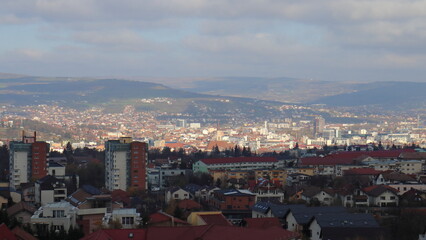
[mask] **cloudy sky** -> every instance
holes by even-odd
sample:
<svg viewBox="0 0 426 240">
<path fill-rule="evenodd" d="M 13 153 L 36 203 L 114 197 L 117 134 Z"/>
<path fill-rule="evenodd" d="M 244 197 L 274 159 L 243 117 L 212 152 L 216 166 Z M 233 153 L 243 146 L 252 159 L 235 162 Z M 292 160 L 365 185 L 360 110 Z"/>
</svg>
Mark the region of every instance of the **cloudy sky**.
<svg viewBox="0 0 426 240">
<path fill-rule="evenodd" d="M 181 77 L 255 76 L 268 77 L 290 77 L 342 81 L 378 81 L 383 80 L 426 81 L 426 1 L 402 0 L 327 0 L 316 1 L 290 0 L 88 0 L 0 0 L 0 72 L 47 76 L 116 76 Z"/>
</svg>

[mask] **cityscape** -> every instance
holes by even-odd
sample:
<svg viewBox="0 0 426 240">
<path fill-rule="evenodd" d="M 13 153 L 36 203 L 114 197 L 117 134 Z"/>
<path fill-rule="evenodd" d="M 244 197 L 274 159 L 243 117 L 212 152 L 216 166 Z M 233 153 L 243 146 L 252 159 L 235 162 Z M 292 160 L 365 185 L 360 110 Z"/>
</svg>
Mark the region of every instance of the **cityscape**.
<svg viewBox="0 0 426 240">
<path fill-rule="evenodd" d="M 360 1 L 346 0 L 301 1 L 193 0 L 120 1 L 88 0 L 61 1 L 57 0 L 1 0 L 0 16 L 0 240 L 259 240 L 426 240 L 426 48 L 426 0 L 378 0 Z"/>
</svg>

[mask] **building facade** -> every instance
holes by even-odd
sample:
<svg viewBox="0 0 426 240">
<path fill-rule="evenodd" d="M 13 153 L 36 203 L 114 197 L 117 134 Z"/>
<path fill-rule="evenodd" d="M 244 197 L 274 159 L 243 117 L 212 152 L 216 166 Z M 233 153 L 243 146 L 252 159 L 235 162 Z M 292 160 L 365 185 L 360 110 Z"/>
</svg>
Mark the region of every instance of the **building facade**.
<svg viewBox="0 0 426 240">
<path fill-rule="evenodd" d="M 127 137 L 116 140 L 110 140 L 105 143 L 105 185 L 107 189 L 111 191 L 119 189 L 126 191 L 127 189 L 132 188 L 143 190 L 147 189 L 146 169 L 147 157 L 147 144 L 143 142 L 132 141 L 132 139 Z"/>
<path fill-rule="evenodd" d="M 10 150 L 9 162 L 10 178 L 10 184 L 12 188 L 19 188 L 20 184 L 26 183 L 40 179 L 44 177 L 48 174 L 47 166 L 48 162 L 47 160 L 49 151 L 49 145 L 45 142 L 41 141 L 37 141 L 36 136 L 35 131 L 33 137 L 28 137 L 23 134 L 22 141 L 11 141 L 9 146 Z"/>
</svg>

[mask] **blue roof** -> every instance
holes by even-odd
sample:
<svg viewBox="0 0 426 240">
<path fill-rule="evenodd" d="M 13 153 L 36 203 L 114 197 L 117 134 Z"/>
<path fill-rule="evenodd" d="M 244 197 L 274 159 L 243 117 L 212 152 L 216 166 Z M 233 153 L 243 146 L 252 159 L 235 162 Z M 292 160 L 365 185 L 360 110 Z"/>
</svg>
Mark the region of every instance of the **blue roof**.
<svg viewBox="0 0 426 240">
<path fill-rule="evenodd" d="M 98 189 L 94 187 L 91 185 L 84 185 L 83 184 L 82 189 L 85 191 L 90 194 L 95 195 L 100 195 L 102 192 Z"/>
</svg>

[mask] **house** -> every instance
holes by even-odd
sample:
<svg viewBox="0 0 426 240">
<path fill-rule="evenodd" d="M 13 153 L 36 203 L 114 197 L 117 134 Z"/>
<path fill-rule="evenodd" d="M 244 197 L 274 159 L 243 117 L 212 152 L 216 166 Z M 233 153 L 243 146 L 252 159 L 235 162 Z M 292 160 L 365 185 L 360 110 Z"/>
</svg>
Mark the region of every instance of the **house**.
<svg viewBox="0 0 426 240">
<path fill-rule="evenodd" d="M 97 195 L 92 195 L 88 197 L 82 202 L 78 206 L 78 218 L 77 223 L 86 235 L 87 234 L 92 233 L 101 227 L 103 222 L 104 217 L 112 213 L 113 210 L 123 208 L 122 204 L 112 201 L 111 195 L 107 194 L 101 194 Z"/>
<path fill-rule="evenodd" d="M 232 226 L 232 225 L 220 211 L 212 211 L 208 212 L 192 212 L 187 218 L 187 222 L 192 225 L 194 226 L 207 225 L 217 225 L 228 226 Z"/>
<path fill-rule="evenodd" d="M 286 222 L 287 230 L 302 233 L 304 230 L 306 233 L 309 227 L 308 225 L 311 219 L 315 216 L 321 214 L 329 214 L 333 213 L 338 214 L 346 213 L 348 211 L 343 207 L 326 206 L 322 207 L 294 207 L 289 210 L 284 217 Z"/>
<path fill-rule="evenodd" d="M 426 190 L 426 185 L 423 184 L 418 182 L 417 179 L 410 175 L 398 172 L 394 172 L 388 171 L 390 172 L 385 172 L 379 175 L 376 179 L 376 185 L 384 184 L 389 186 L 398 190 L 398 194 L 401 195 L 412 188 L 420 190 Z"/>
<path fill-rule="evenodd" d="M 303 186 L 301 186 L 293 190 L 296 190 L 289 196 L 290 200 L 294 201 L 301 200 L 309 204 L 318 205 L 318 204 L 325 205 L 331 205 L 334 201 L 335 197 L 335 193 L 333 189 L 323 189 L 319 187 L 307 185 Z M 287 190 L 289 190 L 288 187 Z"/>
<path fill-rule="evenodd" d="M 46 204 L 38 209 L 33 215 L 30 220 L 31 224 L 34 229 L 39 228 L 48 231 L 52 228 L 55 230 L 63 230 L 68 231 L 70 227 L 76 227 L 77 213 L 78 209 L 70 204 L 71 203 L 63 201 L 61 202 L 55 202 Z"/>
<path fill-rule="evenodd" d="M 121 224 L 121 228 L 126 229 L 131 229 L 135 228 L 140 225 L 141 217 L 140 219 L 140 214 L 136 212 L 136 209 L 132 208 L 124 208 L 120 209 L 114 209 L 111 213 L 107 213 L 103 219 L 103 226 L 107 226 L 114 221 L 115 222 L 117 222 Z"/>
<path fill-rule="evenodd" d="M 381 207 L 394 206 L 398 206 L 399 204 L 398 190 L 395 189 L 391 187 L 384 185 L 376 185 L 365 188 L 362 189 L 361 195 L 366 195 L 368 198 L 368 206 L 377 206 Z"/>
<path fill-rule="evenodd" d="M 255 203 L 255 197 L 257 196 L 248 190 L 234 189 L 226 189 L 224 190 L 218 190 L 214 192 L 213 197 L 209 200 L 209 204 L 213 209 L 220 210 L 228 219 L 232 219 L 236 222 L 241 221 L 243 217 L 251 217 L 251 208 Z"/>
<path fill-rule="evenodd" d="M 192 199 L 199 198 L 200 198 L 201 194 L 201 190 L 203 187 L 197 184 L 190 183 L 183 187 L 184 190 L 189 192 Z"/>
<path fill-rule="evenodd" d="M 258 181 L 256 185 L 252 188 L 252 192 L 256 195 L 256 202 L 283 202 L 284 198 L 284 193 L 282 189 L 276 185 L 273 185 L 269 180 L 263 179 L 263 181 Z"/>
<path fill-rule="evenodd" d="M 423 191 L 412 188 L 401 195 L 400 200 L 400 204 L 406 206 L 425 206 L 426 204 L 426 191 Z"/>
<path fill-rule="evenodd" d="M 378 239 L 381 235 L 383 238 L 383 229 L 379 227 L 378 223 L 371 214 L 362 214 L 340 213 L 329 213 L 327 214 L 318 214 L 312 217 L 312 218 L 308 224 L 308 230 L 307 235 L 312 240 L 320 240 L 325 239 L 330 240 L 347 239 L 354 239 L 357 237 L 364 239 L 363 237 L 367 237 L 367 239 Z"/>
<path fill-rule="evenodd" d="M 174 200 L 180 200 L 189 199 L 190 197 L 190 193 L 187 191 L 186 191 L 179 187 L 174 187 L 167 189 L 167 191 L 165 193 L 165 202 L 168 203 L 173 199 Z"/>
<path fill-rule="evenodd" d="M 65 182 L 55 177 L 48 175 L 40 179 L 35 182 L 35 204 L 43 206 L 49 203 L 58 202 L 63 201 L 67 196 L 67 188 Z"/>
<path fill-rule="evenodd" d="M 210 198 L 212 198 L 214 192 L 218 190 L 220 190 L 220 188 L 215 186 L 205 186 L 200 189 L 200 197 L 202 201 L 206 201 L 208 202 Z"/>
<path fill-rule="evenodd" d="M 8 217 L 12 218 L 16 218 L 20 223 L 24 225 L 30 223 L 31 216 L 33 215 L 36 210 L 33 206 L 28 204 L 28 203 L 22 201 L 18 203 L 13 205 L 6 210 Z"/>
</svg>

